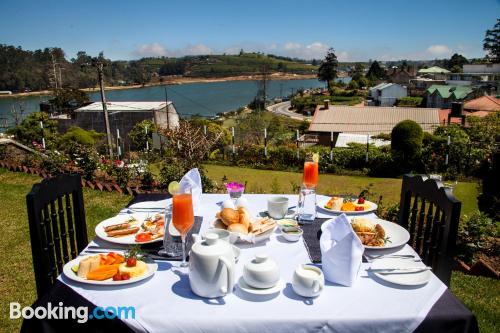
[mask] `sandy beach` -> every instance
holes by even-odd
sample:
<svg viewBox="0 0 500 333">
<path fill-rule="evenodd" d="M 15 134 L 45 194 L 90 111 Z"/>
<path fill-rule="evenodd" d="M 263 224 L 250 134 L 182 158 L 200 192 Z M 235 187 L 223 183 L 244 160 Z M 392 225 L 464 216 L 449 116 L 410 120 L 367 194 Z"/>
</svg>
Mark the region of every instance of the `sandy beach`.
<svg viewBox="0 0 500 333">
<path fill-rule="evenodd" d="M 263 77 L 260 75 L 246 75 L 244 76 L 235 76 L 215 78 L 192 77 L 178 76 L 166 76 L 159 78 L 158 77 L 156 82 L 151 82 L 144 85 L 112 86 L 106 86 L 105 90 L 115 90 L 136 89 L 145 87 L 167 85 L 177 85 L 189 83 L 202 83 L 234 81 L 243 81 L 258 80 Z M 268 76 L 268 79 L 273 80 L 292 80 L 311 79 L 316 78 L 316 74 L 300 74 L 278 73 L 274 73 Z M 19 93 L 15 93 L 10 95 L 0 95 L 0 98 L 16 98 L 43 95 L 49 95 L 53 92 L 50 90 L 44 90 L 40 91 L 35 91 Z M 86 92 L 94 92 L 99 90 L 98 86 L 93 88 L 86 88 L 80 89 Z"/>
</svg>

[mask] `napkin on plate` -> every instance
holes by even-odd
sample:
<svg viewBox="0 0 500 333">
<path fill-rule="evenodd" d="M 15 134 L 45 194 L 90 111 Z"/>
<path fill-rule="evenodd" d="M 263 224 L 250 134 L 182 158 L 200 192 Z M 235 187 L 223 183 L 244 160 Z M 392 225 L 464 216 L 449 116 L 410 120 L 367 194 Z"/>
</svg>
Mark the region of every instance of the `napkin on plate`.
<svg viewBox="0 0 500 333">
<path fill-rule="evenodd" d="M 200 199 L 202 192 L 202 188 L 201 177 L 199 172 L 197 168 L 194 168 L 187 172 L 182 178 L 179 183 L 180 193 L 184 192 L 187 188 L 191 188 L 191 191 L 193 203 L 193 207 L 196 209 L 199 204 Z"/>
<path fill-rule="evenodd" d="M 361 265 L 364 248 L 360 240 L 353 230 L 346 215 L 342 214 L 326 225 L 320 239 L 320 245 L 322 257 L 322 267 L 325 277 L 328 281 L 346 286 L 352 286 L 356 279 Z"/>
</svg>

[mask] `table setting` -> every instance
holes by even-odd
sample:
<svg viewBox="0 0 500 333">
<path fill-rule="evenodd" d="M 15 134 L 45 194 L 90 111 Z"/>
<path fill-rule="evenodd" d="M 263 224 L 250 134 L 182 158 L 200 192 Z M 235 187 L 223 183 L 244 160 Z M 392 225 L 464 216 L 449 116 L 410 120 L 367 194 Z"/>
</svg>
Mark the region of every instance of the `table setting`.
<svg viewBox="0 0 500 333">
<path fill-rule="evenodd" d="M 133 332 L 177 331 L 228 332 L 315 332 L 319 330 L 341 332 L 412 332 L 418 330 L 435 305 L 449 293 L 445 285 L 422 262 L 415 251 L 407 244 L 408 236 L 406 230 L 391 222 L 381 220 L 375 215 L 372 203 L 356 198 L 329 197 L 317 194 L 318 169 L 314 157 L 305 161 L 303 186 L 299 195 L 244 194 L 244 185 L 234 182 L 229 184 L 227 194 L 203 194 L 198 171 L 193 169 L 177 184 L 168 188 L 174 191 L 173 196 L 140 196 L 116 216 L 96 225 L 96 236 L 78 258 L 67 264 L 58 279 L 60 283 L 85 300 L 96 306 L 134 306 L 135 318 L 119 318 Z"/>
</svg>

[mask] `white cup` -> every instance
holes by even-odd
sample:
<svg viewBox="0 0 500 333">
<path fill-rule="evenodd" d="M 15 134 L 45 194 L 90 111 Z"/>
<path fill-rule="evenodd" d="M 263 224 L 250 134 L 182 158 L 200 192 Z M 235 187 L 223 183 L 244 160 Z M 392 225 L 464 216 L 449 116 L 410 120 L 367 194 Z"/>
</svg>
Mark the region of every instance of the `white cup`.
<svg viewBox="0 0 500 333">
<path fill-rule="evenodd" d="M 285 217 L 287 215 L 289 203 L 289 199 L 285 197 L 281 196 L 277 197 L 273 197 L 268 199 L 268 215 L 273 218 L 276 219 L 281 219 Z"/>
<path fill-rule="evenodd" d="M 322 271 L 317 267 L 309 265 L 300 265 L 294 272 L 292 282 L 292 287 L 295 293 L 301 296 L 306 297 L 316 297 L 322 292 L 325 282 L 324 276 Z"/>
</svg>

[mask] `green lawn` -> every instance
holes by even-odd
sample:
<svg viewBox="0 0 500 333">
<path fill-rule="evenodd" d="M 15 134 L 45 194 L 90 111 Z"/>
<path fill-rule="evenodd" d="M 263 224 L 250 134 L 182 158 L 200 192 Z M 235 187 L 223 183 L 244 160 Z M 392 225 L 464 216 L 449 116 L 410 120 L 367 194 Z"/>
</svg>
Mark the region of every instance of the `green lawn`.
<svg viewBox="0 0 500 333">
<path fill-rule="evenodd" d="M 206 169 L 210 178 L 220 183 L 223 176 L 225 176 L 230 180 L 243 182 L 247 181 L 247 187 L 246 191 L 249 193 L 292 193 L 292 189 L 301 183 L 302 173 L 280 171 L 260 170 L 247 168 L 233 167 L 214 165 L 205 165 Z M 358 194 L 365 189 L 370 189 L 371 197 L 377 199 L 381 194 L 383 197 L 383 204 L 388 205 L 399 202 L 401 186 L 401 179 L 389 178 L 377 178 L 361 176 L 347 176 L 328 174 L 321 174 L 318 189 L 318 193 L 325 194 Z M 454 192 L 458 199 L 462 201 L 462 214 L 467 214 L 469 215 L 478 209 L 477 203 L 478 187 L 477 183 L 469 182 L 459 182 L 455 188 Z"/>
<path fill-rule="evenodd" d="M 14 332 L 19 330 L 22 321 L 8 319 L 9 302 L 19 302 L 24 306 L 32 304 L 36 297 L 25 202 L 25 196 L 30 190 L 32 185 L 42 179 L 36 176 L 11 172 L 0 168 L 0 196 L 1 200 L 0 219 L 0 228 L 3 232 L 3 239 L 0 245 L 0 305 L 1 310 L 0 327 L 2 332 Z M 496 332 L 496 319 L 500 315 L 498 306 L 499 302 L 500 284 L 498 280 L 467 276 L 460 273 L 454 273 L 451 290 L 475 313 L 478 318 L 482 332 Z M 266 171 L 216 166 L 209 165 L 207 169 L 210 176 L 219 181 L 223 175 L 235 180 L 248 181 L 249 191 L 253 192 L 268 189 L 273 181 L 279 185 L 280 192 L 291 192 L 291 181 L 300 182 L 300 175 L 296 173 Z M 322 175 L 320 193 L 355 193 L 372 183 L 374 188 L 388 200 L 398 201 L 400 180 L 326 175 Z M 84 194 L 89 237 L 94 237 L 94 227 L 98 222 L 115 214 L 132 198 L 114 193 L 106 193 L 85 189 Z M 459 184 L 459 188 L 463 188 L 463 200 L 476 194 L 475 184 Z M 474 203 L 469 206 L 473 208 L 478 206 Z"/>
<path fill-rule="evenodd" d="M 1 200 L 0 219 L 0 230 L 2 230 L 2 242 L 0 242 L 0 256 L 1 260 L 0 271 L 0 306 L 1 310 L 0 325 L 0 332 L 14 332 L 19 331 L 21 320 L 8 320 L 9 302 L 18 302 L 23 306 L 31 305 L 36 298 L 29 234 L 25 196 L 30 190 L 33 184 L 38 182 L 42 179 L 37 176 L 20 173 L 14 173 L 0 168 L 0 196 Z M 101 192 L 85 189 L 84 194 L 89 238 L 94 238 L 94 228 L 97 223 L 116 214 L 132 197 L 110 193 Z"/>
</svg>

